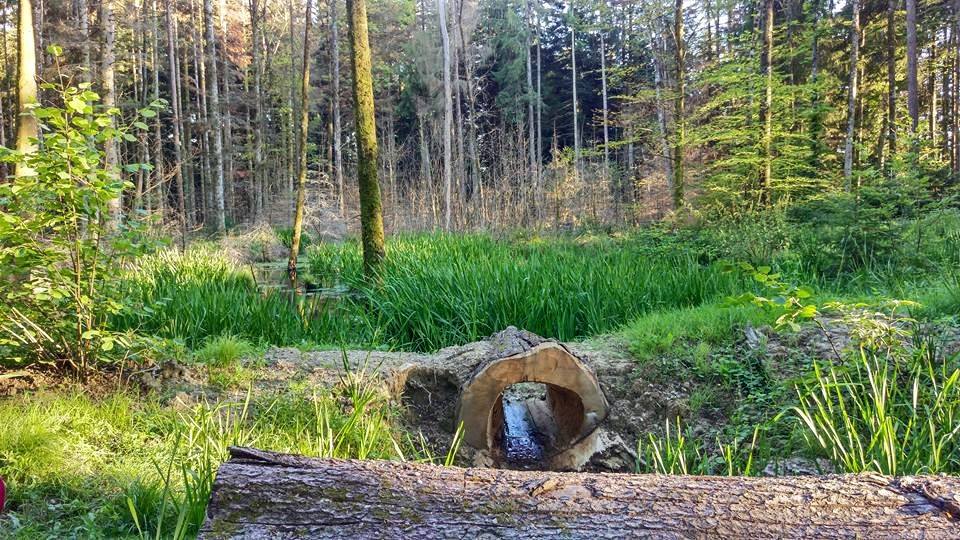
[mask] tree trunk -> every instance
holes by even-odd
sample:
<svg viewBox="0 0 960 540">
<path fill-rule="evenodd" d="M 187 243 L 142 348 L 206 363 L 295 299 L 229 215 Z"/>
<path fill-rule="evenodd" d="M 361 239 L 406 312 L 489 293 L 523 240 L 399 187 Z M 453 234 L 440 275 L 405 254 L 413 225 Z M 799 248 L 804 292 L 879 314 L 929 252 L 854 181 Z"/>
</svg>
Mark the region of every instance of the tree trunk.
<svg viewBox="0 0 960 540">
<path fill-rule="evenodd" d="M 660 54 L 666 54 L 666 47 L 661 38 L 655 35 L 651 35 L 651 42 L 655 48 L 652 55 L 654 72 L 656 110 L 661 154 L 664 165 L 664 177 L 671 187 L 674 181 L 673 170 L 673 161 L 668 136 L 667 116 L 663 98 L 663 65 Z"/>
<path fill-rule="evenodd" d="M 79 18 L 80 34 L 82 40 L 81 49 L 83 68 L 81 79 L 84 82 L 90 82 L 92 77 L 91 68 L 91 54 L 89 28 L 89 8 L 87 0 L 78 0 L 77 6 Z"/>
<path fill-rule="evenodd" d="M 603 179 L 606 183 L 610 177 L 610 164 L 608 110 L 607 76 L 606 63 L 606 50 L 603 32 L 601 28 L 600 37 L 601 82 L 602 104 L 602 125 L 604 146 Z"/>
<path fill-rule="evenodd" d="M 226 0 L 220 0 L 219 12 L 220 26 L 220 31 L 224 41 L 224 45 L 221 49 L 221 72 L 223 92 L 223 128 L 224 160 L 226 200 L 225 204 L 227 215 L 236 220 L 235 188 L 234 184 L 235 170 L 233 146 L 233 131 L 230 66 L 227 50 L 228 48 L 229 30 L 226 20 Z"/>
<path fill-rule="evenodd" d="M 960 0 L 954 0 L 953 4 L 954 28 L 952 33 L 953 49 L 953 72 L 952 76 L 953 80 L 952 99 L 949 103 L 951 108 L 952 141 L 953 145 L 951 156 L 952 169 L 955 176 L 960 170 L 960 104 L 957 103 L 960 101 L 960 67 Z"/>
<path fill-rule="evenodd" d="M 763 127 L 760 185 L 760 201 L 763 206 L 769 207 L 772 201 L 772 181 L 771 177 L 772 161 L 772 126 L 773 122 L 772 111 L 773 59 L 774 0 L 764 0 L 763 39 L 763 44 L 760 61 L 762 75 L 764 79 L 764 95 L 760 105 L 760 114 Z"/>
<path fill-rule="evenodd" d="M 155 198 L 156 202 L 155 208 L 162 222 L 165 216 L 166 198 L 164 189 L 165 173 L 165 165 L 163 157 L 163 141 L 161 125 L 161 115 L 157 114 L 154 118 L 154 151 L 154 164 L 152 188 L 157 192 L 149 196 Z M 150 28 L 151 39 L 152 89 L 152 99 L 156 101 L 160 100 L 160 91 L 159 74 L 160 70 L 159 59 L 159 12 L 157 8 L 157 0 L 151 0 L 151 14 L 152 20 Z"/>
<path fill-rule="evenodd" d="M 213 182 L 214 222 L 216 231 L 222 234 L 225 230 L 225 200 L 224 177 L 223 148 L 223 126 L 219 95 L 219 79 L 217 73 L 216 35 L 214 29 L 214 21 L 212 5 L 212 0 L 204 0 L 204 20 L 206 35 L 206 69 L 208 97 L 209 116 L 211 124 L 210 129 L 213 140 Z"/>
<path fill-rule="evenodd" d="M 300 121 L 298 133 L 298 169 L 297 196 L 288 266 L 288 273 L 292 288 L 297 289 L 297 261 L 300 248 L 306 195 L 307 165 L 307 140 L 309 124 L 310 56 L 310 31 L 312 24 L 312 0 L 307 0 L 305 12 L 305 23 L 303 43 L 303 60 L 301 76 L 300 108 Z"/>
<path fill-rule="evenodd" d="M 165 0 L 165 7 L 167 14 L 167 30 L 170 91 L 173 119 L 174 171 L 178 194 L 177 200 L 181 229 L 181 248 L 186 249 L 187 222 L 185 183 L 183 174 L 182 121 L 179 81 L 179 70 L 177 64 L 175 30 L 175 14 L 171 0 Z"/>
<path fill-rule="evenodd" d="M 443 145 L 444 206 L 444 227 L 446 231 L 451 231 L 452 165 L 452 142 L 451 138 L 453 109 L 452 98 L 451 67 L 451 55 L 449 37 L 447 25 L 447 15 L 446 0 L 438 0 L 438 12 L 443 58 L 443 90 L 444 96 Z"/>
<path fill-rule="evenodd" d="M 16 150 L 24 154 L 30 154 L 36 151 L 35 139 L 39 136 L 37 120 L 32 114 L 24 114 L 30 105 L 37 103 L 37 90 L 36 73 L 37 67 L 33 20 L 33 8 L 31 0 L 18 0 L 18 94 Z M 34 170 L 18 161 L 15 172 L 16 176 L 30 176 L 34 175 Z"/>
<path fill-rule="evenodd" d="M 101 18 L 103 41 L 102 61 L 100 75 L 102 90 L 102 101 L 107 110 L 116 106 L 115 63 L 115 24 L 113 4 L 113 0 L 101 0 Z M 108 137 L 104 142 L 104 151 L 105 167 L 111 175 L 119 175 L 118 141 L 112 137 Z M 115 227 L 120 221 L 122 212 L 122 193 L 117 197 L 108 201 L 110 226 Z M 110 122 L 110 128 L 114 127 L 115 121 L 111 115 Z"/>
<path fill-rule="evenodd" d="M 935 159 L 938 155 L 937 127 L 938 103 L 937 69 L 934 67 L 938 61 L 937 38 L 937 32 L 933 30 L 930 48 L 931 67 L 928 72 L 928 92 L 930 96 L 928 114 L 928 134 L 930 146 Z"/>
<path fill-rule="evenodd" d="M 340 82 L 339 43 L 337 13 L 337 0 L 329 0 L 330 34 L 332 81 L 332 93 L 331 97 L 333 121 L 332 146 L 334 161 L 333 165 L 337 191 L 337 199 L 340 218 L 345 218 L 344 180 L 343 175 L 341 141 Z"/>
<path fill-rule="evenodd" d="M 917 65 L 918 52 L 917 47 L 917 0 L 906 0 L 906 30 L 907 52 L 907 75 L 908 97 L 908 109 L 911 120 L 911 136 L 916 138 L 919 122 L 919 103 Z"/>
<path fill-rule="evenodd" d="M 860 30 L 860 0 L 852 0 L 852 8 L 850 38 L 850 63 L 848 83 L 847 125 L 844 149 L 844 178 L 847 191 L 852 191 L 853 185 L 854 147 L 857 122 L 856 112 L 857 108 L 857 99 L 859 64 Z"/>
<path fill-rule="evenodd" d="M 468 113 L 468 134 L 467 149 L 471 165 L 471 196 L 473 191 L 482 189 L 482 174 L 477 145 L 478 137 L 477 133 L 475 96 L 472 78 L 473 76 L 470 58 L 464 33 L 462 15 L 463 0 L 461 0 L 458 18 L 458 30 L 464 64 L 464 73 L 466 86 Z"/>
<path fill-rule="evenodd" d="M 542 42 L 541 31 L 540 10 L 536 9 L 536 27 L 537 31 L 536 50 L 536 78 L 537 82 L 536 97 L 536 166 L 536 178 L 535 180 L 538 192 L 542 187 L 542 162 L 543 158 L 542 137 L 542 107 L 543 103 L 542 90 L 542 69 L 541 48 Z M 537 220 L 542 219 L 539 203 L 537 209 Z"/>
<path fill-rule="evenodd" d="M 375 121 L 375 113 L 371 66 L 371 54 L 368 38 L 366 0 L 347 0 L 347 4 L 353 86 L 353 97 L 355 114 L 358 162 L 357 166 L 361 219 L 361 236 L 365 273 L 372 277 L 385 255 L 381 196 L 377 175 L 377 145 Z"/>
<path fill-rule="evenodd" d="M 887 53 L 887 100 L 886 131 L 885 135 L 888 148 L 889 161 L 892 161 L 896 151 L 896 37 L 895 16 L 897 4 L 897 0 L 888 0 L 886 41 Z M 881 149 L 881 169 L 887 164 L 882 157 L 883 153 Z"/>
<path fill-rule="evenodd" d="M 580 167 L 580 139 L 578 119 L 577 69 L 576 60 L 576 15 L 574 9 L 574 1 L 571 0 L 569 6 L 569 15 L 571 54 L 572 107 L 572 113 L 574 144 L 574 165 L 575 175 L 578 181 L 582 178 Z"/>
<path fill-rule="evenodd" d="M 532 199 L 534 207 L 538 207 L 539 195 L 536 191 L 537 186 L 536 177 L 537 162 L 536 145 L 534 100 L 532 49 L 530 25 L 531 27 L 531 13 L 530 0 L 525 0 L 525 16 L 524 20 L 525 28 L 526 77 L 527 91 L 526 99 L 527 105 L 528 144 L 529 166 L 529 178 L 533 180 Z"/>
<path fill-rule="evenodd" d="M 683 35 L 683 0 L 675 0 L 674 25 L 676 82 L 676 94 L 674 100 L 674 119 L 675 127 L 673 157 L 673 183 L 672 196 L 674 209 L 678 210 L 684 205 L 684 160 L 685 144 L 684 95 L 685 91 L 684 78 L 684 66 L 686 53 Z"/>
<path fill-rule="evenodd" d="M 250 0 L 249 5 L 252 38 L 251 42 L 252 60 L 254 76 L 253 86 L 255 117 L 251 128 L 253 136 L 253 168 L 251 182 L 252 201 L 254 221 L 260 221 L 263 217 L 264 203 L 262 193 L 262 183 L 264 182 L 263 163 L 265 119 L 263 101 L 263 58 L 260 17 L 261 13 L 259 0 Z"/>
<path fill-rule="evenodd" d="M 820 105 L 822 98 L 820 90 L 820 40 L 822 9 L 822 0 L 815 0 L 813 4 L 813 28 L 811 42 L 811 67 L 810 80 L 812 84 L 811 103 L 813 112 L 810 116 L 810 137 L 812 148 L 812 157 L 815 163 L 819 163 L 820 157 L 825 150 L 823 141 L 824 125 L 824 120 Z"/>
<path fill-rule="evenodd" d="M 243 448 L 231 448 L 231 459 L 220 466 L 200 538 L 209 540 L 231 538 L 444 538 L 485 537 L 538 538 L 560 536 L 575 538 L 683 538 L 706 537 L 747 538 L 910 538 L 941 539 L 956 538 L 960 478 L 927 476 L 893 478 L 876 475 L 843 475 L 758 478 L 569 473 L 447 467 L 401 462 L 316 459 Z"/>
</svg>

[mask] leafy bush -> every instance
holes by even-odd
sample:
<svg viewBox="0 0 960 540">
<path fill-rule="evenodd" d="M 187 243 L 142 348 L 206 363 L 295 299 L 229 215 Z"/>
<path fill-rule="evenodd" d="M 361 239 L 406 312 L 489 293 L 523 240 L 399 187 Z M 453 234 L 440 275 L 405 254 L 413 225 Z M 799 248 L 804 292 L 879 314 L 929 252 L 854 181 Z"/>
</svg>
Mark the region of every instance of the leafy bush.
<svg viewBox="0 0 960 540">
<path fill-rule="evenodd" d="M 25 363 L 37 360 L 54 363 L 66 363 L 81 370 L 124 341 L 124 336 L 107 330 L 107 319 L 121 310 L 121 302 L 115 287 L 122 264 L 143 250 L 133 225 L 109 222 L 108 202 L 119 197 L 128 185 L 117 171 L 105 168 L 101 144 L 110 139 L 133 138 L 127 127 L 111 128 L 120 110 L 97 105 L 98 97 L 85 83 L 78 88 L 58 89 L 49 84 L 43 87 L 56 94 L 63 107 L 34 107 L 28 112 L 37 118 L 44 137 L 36 142 L 39 150 L 25 154 L 0 147 L 0 159 L 21 166 L 28 172 L 0 185 L 0 286 L 0 293 L 7 308 L 0 312 L 0 348 L 7 347 L 5 363 Z M 132 173 L 142 166 L 129 164 L 124 170 Z M 157 103 L 147 110 L 152 113 L 163 104 Z"/>
</svg>

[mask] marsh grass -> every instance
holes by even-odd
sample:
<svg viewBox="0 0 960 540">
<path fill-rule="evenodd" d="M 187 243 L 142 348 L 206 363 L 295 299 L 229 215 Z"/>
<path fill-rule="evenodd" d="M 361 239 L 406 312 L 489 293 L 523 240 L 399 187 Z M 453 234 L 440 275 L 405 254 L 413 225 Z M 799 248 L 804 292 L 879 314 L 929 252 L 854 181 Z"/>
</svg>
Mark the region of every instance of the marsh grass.
<svg viewBox="0 0 960 540">
<path fill-rule="evenodd" d="M 248 271 L 233 266 L 208 247 L 181 253 L 167 252 L 144 258 L 125 282 L 129 308 L 114 320 L 114 327 L 179 339 L 196 348 L 213 336 L 230 335 L 257 343 L 280 345 L 324 343 L 427 351 L 479 339 L 512 324 L 546 336 L 567 340 L 609 331 L 640 314 L 666 308 L 695 306 L 734 291 L 738 279 L 681 252 L 654 257 L 650 246 L 604 238 L 589 241 L 566 239 L 497 240 L 485 235 L 422 235 L 391 238 L 388 258 L 378 280 L 368 282 L 361 277 L 357 244 L 317 245 L 309 251 L 308 273 L 315 283 L 347 286 L 354 293 L 333 299 L 293 297 L 282 292 L 259 293 Z"/>
<path fill-rule="evenodd" d="M 723 272 L 720 260 L 744 257 L 762 260 L 783 272 L 786 280 L 807 284 L 825 295 L 911 297 L 937 288 L 939 296 L 930 309 L 942 314 L 956 303 L 955 279 L 940 267 L 952 260 L 948 252 L 953 243 L 950 229 L 926 235 L 912 258 L 928 257 L 904 270 L 907 258 L 873 260 L 853 273 L 833 274 L 827 261 L 797 259 L 800 247 L 815 253 L 815 239 L 807 233 L 795 233 L 793 241 L 782 233 L 755 231 L 748 225 L 673 233 L 643 228 L 626 235 L 586 234 L 577 237 L 522 234 L 497 238 L 484 234 L 401 234 L 389 238 L 386 260 L 376 280 L 363 279 L 358 242 L 312 244 L 305 255 L 305 279 L 315 285 L 348 294 L 302 296 L 279 290 L 259 291 L 249 268 L 234 266 L 209 243 L 180 253 L 171 250 L 143 258 L 124 280 L 125 311 L 112 319 L 114 328 L 181 340 L 195 349 L 212 337 L 229 335 L 258 344 L 289 346 L 333 345 L 427 351 L 480 339 L 513 324 L 547 337 L 569 340 L 610 332 L 630 322 L 639 356 L 655 355 L 691 339 L 712 342 L 731 324 L 757 323 L 758 315 L 749 311 L 725 310 L 718 304 L 725 297 L 753 287 L 741 277 Z"/>
</svg>

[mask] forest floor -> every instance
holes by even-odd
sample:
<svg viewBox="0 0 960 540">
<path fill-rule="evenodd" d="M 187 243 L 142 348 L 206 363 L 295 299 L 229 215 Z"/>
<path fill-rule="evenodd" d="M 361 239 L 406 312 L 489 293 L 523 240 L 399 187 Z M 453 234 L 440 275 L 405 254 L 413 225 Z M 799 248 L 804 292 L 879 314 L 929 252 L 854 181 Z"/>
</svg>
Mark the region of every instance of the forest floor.
<svg viewBox="0 0 960 540">
<path fill-rule="evenodd" d="M 307 275 L 323 287 L 333 272 L 367 303 L 349 297 L 316 305 L 251 285 L 249 263 L 283 251 L 269 237 L 262 243 L 234 239 L 181 254 L 158 254 L 135 270 L 133 299 L 140 312 L 118 318 L 116 328 L 136 328 L 138 339 L 125 358 L 80 380 L 42 369 L 17 368 L 18 376 L 0 380 L 0 437 L 0 472 L 8 481 L 9 508 L 0 518 L 0 538 L 99 538 L 192 535 L 202 519 L 210 482 L 229 445 L 245 445 L 316 456 L 399 459 L 444 463 L 453 436 L 451 419 L 412 418 L 401 396 L 379 376 L 397 364 L 437 357 L 440 348 L 480 339 L 511 324 L 566 342 L 585 357 L 613 399 L 609 425 L 632 449 L 633 464 L 622 459 L 609 468 L 643 472 L 726 474 L 796 474 L 838 470 L 838 462 L 812 446 L 795 411 L 801 393 L 819 381 L 814 365 L 846 365 L 864 330 L 894 332 L 905 350 L 931 350 L 947 375 L 960 364 L 960 289 L 953 285 L 957 266 L 927 261 L 917 268 L 896 267 L 892 277 L 875 268 L 829 281 L 823 272 L 794 267 L 788 255 L 777 261 L 789 278 L 814 285 L 822 312 L 818 321 L 793 330 L 775 327 L 776 314 L 756 305 L 725 300 L 754 286 L 717 269 L 714 241 L 645 232 L 639 240 L 603 234 L 567 239 L 420 236 L 396 239 L 392 272 L 378 291 L 354 287 L 355 244 L 317 245 L 305 252 Z M 925 305 L 891 312 L 890 298 L 918 300 Z M 852 309 L 826 308 L 836 299 Z M 956 254 L 935 244 L 930 253 Z M 251 257 L 249 247 L 268 256 Z"/>
</svg>

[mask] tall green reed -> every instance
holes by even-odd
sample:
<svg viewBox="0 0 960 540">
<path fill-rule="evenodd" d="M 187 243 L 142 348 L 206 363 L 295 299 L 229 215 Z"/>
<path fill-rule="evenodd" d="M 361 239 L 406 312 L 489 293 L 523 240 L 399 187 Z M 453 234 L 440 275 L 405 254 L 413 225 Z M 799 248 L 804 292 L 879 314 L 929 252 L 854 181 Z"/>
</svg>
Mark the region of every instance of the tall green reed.
<svg viewBox="0 0 960 540">
<path fill-rule="evenodd" d="M 863 345 L 845 358 L 843 363 L 815 363 L 812 377 L 797 389 L 801 400 L 794 411 L 802 427 L 803 436 L 812 450 L 829 458 L 839 470 L 847 472 L 874 472 L 891 475 L 953 473 L 960 471 L 960 357 L 946 358 L 939 354 L 933 339 L 919 339 L 914 347 L 882 349 Z"/>
</svg>

